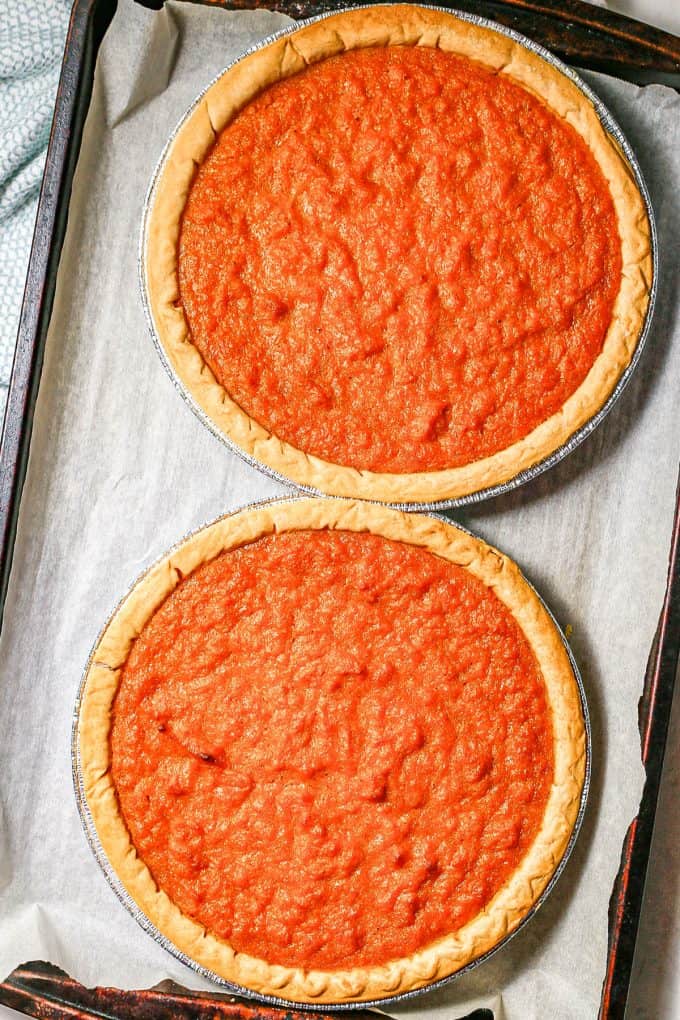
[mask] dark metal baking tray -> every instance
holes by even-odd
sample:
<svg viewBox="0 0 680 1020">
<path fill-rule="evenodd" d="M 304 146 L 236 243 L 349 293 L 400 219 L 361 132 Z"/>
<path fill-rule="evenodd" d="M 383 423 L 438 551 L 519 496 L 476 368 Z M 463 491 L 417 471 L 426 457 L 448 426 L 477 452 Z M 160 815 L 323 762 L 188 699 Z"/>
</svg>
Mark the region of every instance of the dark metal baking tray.
<svg viewBox="0 0 680 1020">
<path fill-rule="evenodd" d="M 75 167 L 92 90 L 93 73 L 98 49 L 116 10 L 118 0 L 74 0 L 39 205 L 0 448 L 0 613 L 4 604 L 46 341 Z M 680 647 L 680 491 L 672 533 L 666 594 L 649 660 L 639 710 L 641 757 L 647 774 L 637 817 L 632 822 L 622 848 L 621 861 L 610 904 L 608 956 L 599 1016 L 603 1020 L 623 1020 L 639 921 Z M 534 39 L 568 62 L 634 80 L 680 85 L 680 38 L 577 0 L 456 0 L 448 6 L 491 18 Z M 141 1020 L 229 1018 L 233 1020 L 297 1020 L 314 1014 L 274 1009 L 218 995 L 192 994 L 174 985 L 147 991 L 124 992 L 116 989 L 86 989 L 47 963 L 29 963 L 14 971 L 0 987 L 0 1002 L 27 1014 L 46 1018 L 73 1017 L 127 1018 Z M 337 9 L 332 0 L 232 0 L 221 5 L 235 10 L 263 6 L 299 18 Z M 478 1010 L 466 1020 L 490 1020 L 490 1010 Z M 158 10 L 164 0 L 138 0 Z"/>
</svg>

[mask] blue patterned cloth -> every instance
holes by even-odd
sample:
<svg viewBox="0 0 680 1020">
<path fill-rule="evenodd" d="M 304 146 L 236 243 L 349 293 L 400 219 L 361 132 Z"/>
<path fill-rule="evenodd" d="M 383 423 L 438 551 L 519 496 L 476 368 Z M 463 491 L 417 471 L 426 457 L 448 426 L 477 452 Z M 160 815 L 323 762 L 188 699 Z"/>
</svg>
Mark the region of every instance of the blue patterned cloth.
<svg viewBox="0 0 680 1020">
<path fill-rule="evenodd" d="M 0 418 L 3 412 L 16 339 L 20 309 L 43 169 L 70 8 L 70 0 L 0 0 Z"/>
</svg>

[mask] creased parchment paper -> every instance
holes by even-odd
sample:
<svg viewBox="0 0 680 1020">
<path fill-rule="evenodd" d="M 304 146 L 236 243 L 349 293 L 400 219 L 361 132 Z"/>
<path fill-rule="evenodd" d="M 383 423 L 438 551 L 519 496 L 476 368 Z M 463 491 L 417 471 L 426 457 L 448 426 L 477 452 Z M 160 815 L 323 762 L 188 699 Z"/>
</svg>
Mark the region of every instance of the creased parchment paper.
<svg viewBox="0 0 680 1020">
<path fill-rule="evenodd" d="M 243 49 L 288 23 L 270 13 L 237 14 L 183 4 L 154 13 L 123 0 L 103 45 L 75 183 L 37 411 L 0 650 L 0 855 L 0 973 L 30 959 L 49 959 L 83 982 L 142 988 L 169 977 L 192 987 L 212 987 L 147 937 L 117 901 L 90 853 L 78 819 L 71 779 L 70 737 L 74 700 L 89 650 L 106 618 L 135 577 L 184 533 L 240 504 L 287 491 L 238 459 L 210 434 L 184 404 L 163 369 L 146 330 L 137 280 L 138 236 L 146 187 L 168 134 L 201 88 Z M 640 156 L 656 210 L 661 241 L 662 275 L 655 325 L 635 378 L 606 422 L 567 461 L 523 489 L 458 517 L 517 560 L 564 625 L 573 627 L 572 646 L 582 671 L 592 714 L 594 753 L 592 790 L 582 835 L 554 894 L 522 932 L 490 961 L 444 989 L 389 1012 L 452 1020 L 480 1001 L 494 1008 L 497 1020 L 577 1020 L 595 1017 L 605 967 L 608 900 L 624 834 L 637 808 L 642 780 L 635 710 L 663 596 L 680 445 L 680 329 L 675 271 L 680 233 L 680 101 L 672 91 L 656 86 L 642 88 L 591 76 Z"/>
</svg>

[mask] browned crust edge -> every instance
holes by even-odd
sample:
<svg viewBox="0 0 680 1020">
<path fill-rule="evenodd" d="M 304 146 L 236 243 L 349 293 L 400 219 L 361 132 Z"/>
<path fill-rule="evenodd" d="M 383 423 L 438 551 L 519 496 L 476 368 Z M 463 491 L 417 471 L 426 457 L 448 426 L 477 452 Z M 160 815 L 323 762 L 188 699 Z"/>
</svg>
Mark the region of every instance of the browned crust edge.
<svg viewBox="0 0 680 1020">
<path fill-rule="evenodd" d="M 308 498 L 274 502 L 226 516 L 187 539 L 141 578 L 110 620 L 90 658 L 83 688 L 78 726 L 79 751 L 84 795 L 103 851 L 128 893 L 157 929 L 191 960 L 227 980 L 264 994 L 307 1003 L 338 1003 L 379 999 L 409 991 L 451 975 L 492 948 L 521 923 L 549 882 L 565 852 L 578 815 L 586 770 L 586 735 L 578 687 L 564 644 L 551 618 L 514 563 L 484 542 L 433 518 L 362 502 Z M 282 967 L 237 952 L 180 911 L 163 890 L 158 889 L 146 865 L 137 854 L 120 811 L 110 771 L 110 729 L 112 708 L 122 669 L 132 645 L 149 618 L 186 575 L 217 555 L 272 533 L 301 529 L 333 529 L 369 532 L 425 548 L 466 569 L 492 589 L 508 607 L 531 644 L 544 676 L 553 718 L 555 774 L 541 829 L 517 871 L 481 913 L 454 934 L 439 940 L 413 956 L 380 966 L 328 972 Z"/>
<path fill-rule="evenodd" d="M 284 37 L 251 54 L 229 69 L 209 88 L 183 124 L 169 150 L 153 194 L 145 234 L 143 266 L 148 303 L 155 330 L 171 368 L 215 428 L 249 456 L 300 485 L 337 496 L 356 497 L 396 503 L 426 503 L 459 498 L 505 482 L 557 450 L 604 405 L 631 360 L 644 324 L 652 280 L 650 228 L 644 203 L 624 157 L 600 123 L 594 107 L 573 82 L 540 57 L 500 33 L 465 22 L 447 12 L 406 5 L 361 9 L 331 16 Z M 406 474 L 372 472 L 335 464 L 305 453 L 274 435 L 244 412 L 217 380 L 193 343 L 180 299 L 177 260 L 180 219 L 195 173 L 217 136 L 239 110 L 268 85 L 297 72 L 309 64 L 358 46 L 405 45 L 435 46 L 473 59 L 509 76 L 540 98 L 585 139 L 607 180 L 615 206 L 621 241 L 623 276 L 603 349 L 582 384 L 557 413 L 521 440 L 487 458 L 457 468 Z"/>
</svg>

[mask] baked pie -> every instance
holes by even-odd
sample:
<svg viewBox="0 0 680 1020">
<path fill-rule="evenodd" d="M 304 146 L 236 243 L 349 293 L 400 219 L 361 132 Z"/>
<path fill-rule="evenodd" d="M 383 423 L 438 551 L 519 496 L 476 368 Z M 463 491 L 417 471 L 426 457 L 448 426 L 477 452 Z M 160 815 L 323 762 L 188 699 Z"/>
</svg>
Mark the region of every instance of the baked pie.
<svg viewBox="0 0 680 1020">
<path fill-rule="evenodd" d="M 143 575 L 108 623 L 90 659 L 79 705 L 78 748 L 82 793 L 101 847 L 127 893 L 161 934 L 196 964 L 240 987 L 297 1002 L 337 1003 L 383 999 L 445 978 L 492 949 L 523 921 L 550 882 L 571 840 L 583 800 L 587 763 L 587 737 L 580 691 L 564 642 L 546 609 L 511 560 L 450 523 L 361 501 L 299 499 L 267 503 L 225 517 L 193 535 Z"/>
<path fill-rule="evenodd" d="M 225 71 L 192 108 L 166 152 L 146 216 L 143 273 L 149 311 L 165 361 L 214 430 L 246 455 L 299 485 L 335 495 L 404 503 L 460 498 L 509 480 L 553 453 L 602 408 L 631 360 L 645 322 L 651 283 L 650 228 L 644 202 L 617 142 L 605 131 L 591 102 L 570 78 L 516 40 L 442 11 L 398 4 L 350 11 L 317 20 L 251 53 Z"/>
</svg>

